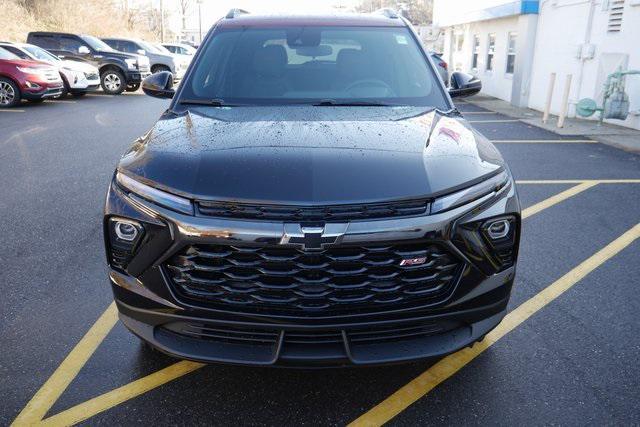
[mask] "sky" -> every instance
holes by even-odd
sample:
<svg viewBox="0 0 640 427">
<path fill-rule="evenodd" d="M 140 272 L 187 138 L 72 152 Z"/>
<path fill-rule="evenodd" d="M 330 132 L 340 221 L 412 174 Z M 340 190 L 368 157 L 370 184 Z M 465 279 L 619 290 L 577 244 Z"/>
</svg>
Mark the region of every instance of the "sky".
<svg viewBox="0 0 640 427">
<path fill-rule="evenodd" d="M 230 9 L 235 8 L 244 9 L 253 13 L 280 13 L 284 12 L 301 13 L 314 13 L 330 11 L 342 8 L 347 10 L 360 3 L 358 0 L 202 0 L 202 24 L 204 32 L 219 19 L 225 15 Z M 197 28 L 198 24 L 197 15 L 197 4 L 195 0 L 191 11 L 192 17 L 188 21 L 187 26 L 193 28 Z M 164 0 L 166 7 L 179 2 L 176 0 Z M 179 15 L 177 12 L 174 17 L 175 23 L 179 29 Z"/>
</svg>

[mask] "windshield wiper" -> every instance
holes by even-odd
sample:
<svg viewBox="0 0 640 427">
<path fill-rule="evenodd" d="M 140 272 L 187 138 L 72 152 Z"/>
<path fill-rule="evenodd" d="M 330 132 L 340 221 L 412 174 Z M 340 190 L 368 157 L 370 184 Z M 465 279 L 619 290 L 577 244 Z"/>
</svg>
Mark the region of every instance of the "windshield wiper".
<svg viewBox="0 0 640 427">
<path fill-rule="evenodd" d="M 237 104 L 231 104 L 227 103 L 222 99 L 215 98 L 217 99 L 183 99 L 179 101 L 179 104 L 184 105 L 202 105 L 218 107 L 227 106 L 225 107 L 238 106 Z"/>
<path fill-rule="evenodd" d="M 324 99 L 311 105 L 316 106 L 376 106 L 380 107 L 395 106 L 392 104 L 388 104 L 379 102 L 371 101 L 337 101 L 333 99 Z"/>
</svg>

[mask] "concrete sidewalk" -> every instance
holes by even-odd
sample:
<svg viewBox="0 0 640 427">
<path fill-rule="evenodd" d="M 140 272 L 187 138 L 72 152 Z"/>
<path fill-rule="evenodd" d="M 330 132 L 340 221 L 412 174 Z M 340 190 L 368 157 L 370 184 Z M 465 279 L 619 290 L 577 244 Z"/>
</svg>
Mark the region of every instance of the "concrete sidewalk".
<svg viewBox="0 0 640 427">
<path fill-rule="evenodd" d="M 471 104 L 511 117 L 519 119 L 525 123 L 545 129 L 564 136 L 573 135 L 586 136 L 599 142 L 617 147 L 627 151 L 640 153 L 640 131 L 608 123 L 598 124 L 597 120 L 589 120 L 574 118 L 567 118 L 563 128 L 557 128 L 558 116 L 551 116 L 546 124 L 542 122 L 542 113 L 531 109 L 516 107 L 505 101 L 485 95 L 476 95 L 465 100 Z"/>
</svg>

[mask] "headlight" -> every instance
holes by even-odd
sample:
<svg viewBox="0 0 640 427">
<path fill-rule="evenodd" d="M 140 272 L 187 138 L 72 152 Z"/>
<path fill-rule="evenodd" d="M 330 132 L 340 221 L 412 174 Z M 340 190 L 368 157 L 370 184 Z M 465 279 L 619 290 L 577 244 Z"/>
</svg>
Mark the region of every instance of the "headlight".
<svg viewBox="0 0 640 427">
<path fill-rule="evenodd" d="M 509 175 L 507 171 L 503 171 L 498 174 L 480 183 L 443 197 L 436 199 L 432 204 L 431 213 L 433 214 L 438 213 L 455 208 L 478 199 L 498 190 L 505 186 L 509 180 Z"/>
<path fill-rule="evenodd" d="M 128 58 L 130 59 L 125 59 L 125 61 L 127 65 L 130 70 L 134 70 L 137 69 L 137 60 L 133 58 Z"/>
<path fill-rule="evenodd" d="M 18 65 L 17 69 L 22 72 L 26 74 L 39 75 L 45 75 L 49 69 L 43 68 L 21 67 L 19 67 Z"/>
<path fill-rule="evenodd" d="M 117 183 L 126 189 L 137 195 L 154 203 L 169 209 L 186 214 L 193 215 L 193 207 L 190 200 L 159 190 L 135 180 L 119 172 L 116 175 L 116 179 Z"/>
</svg>

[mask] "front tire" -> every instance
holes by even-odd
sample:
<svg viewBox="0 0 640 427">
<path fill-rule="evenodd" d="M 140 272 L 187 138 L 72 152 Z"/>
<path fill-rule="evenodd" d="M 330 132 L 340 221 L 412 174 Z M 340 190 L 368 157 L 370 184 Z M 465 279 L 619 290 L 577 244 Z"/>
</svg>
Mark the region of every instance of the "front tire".
<svg viewBox="0 0 640 427">
<path fill-rule="evenodd" d="M 102 73 L 101 78 L 101 85 L 103 90 L 106 94 L 115 95 L 119 95 L 125 90 L 126 86 L 124 75 L 118 70 L 113 69 L 109 69 Z"/>
<path fill-rule="evenodd" d="M 0 77 L 0 108 L 10 108 L 15 106 L 19 104 L 21 100 L 21 93 L 17 85 L 13 81 L 6 78 Z"/>
</svg>

